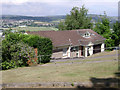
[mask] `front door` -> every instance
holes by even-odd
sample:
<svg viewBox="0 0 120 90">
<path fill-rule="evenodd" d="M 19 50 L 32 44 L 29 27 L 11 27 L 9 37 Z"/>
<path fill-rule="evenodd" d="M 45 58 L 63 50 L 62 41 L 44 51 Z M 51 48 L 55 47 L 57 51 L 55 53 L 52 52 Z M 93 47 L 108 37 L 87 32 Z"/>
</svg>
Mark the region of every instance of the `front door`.
<svg viewBox="0 0 120 90">
<path fill-rule="evenodd" d="M 83 56 L 83 46 L 81 46 L 81 56 Z"/>
</svg>

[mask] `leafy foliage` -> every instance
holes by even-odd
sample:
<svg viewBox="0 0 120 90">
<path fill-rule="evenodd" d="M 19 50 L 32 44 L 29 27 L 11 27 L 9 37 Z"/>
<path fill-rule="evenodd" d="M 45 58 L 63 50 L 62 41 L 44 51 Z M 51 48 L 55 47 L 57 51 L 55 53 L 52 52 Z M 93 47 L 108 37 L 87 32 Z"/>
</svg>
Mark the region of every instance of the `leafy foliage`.
<svg viewBox="0 0 120 90">
<path fill-rule="evenodd" d="M 2 68 L 3 70 L 12 68 L 24 66 L 28 66 L 28 60 L 31 60 L 32 63 L 32 58 L 34 58 L 35 54 L 34 49 L 26 44 L 22 43 L 24 42 L 17 41 L 17 43 L 15 42 L 14 44 L 14 39 L 13 42 L 11 42 L 13 40 L 10 39 L 9 38 L 11 37 L 6 37 L 6 39 L 2 41 Z M 13 37 L 14 37 L 14 36 L 12 33 Z M 18 40 L 18 39 L 19 38 L 15 39 Z M 9 40 L 10 40 L 11 40 L 10 42 Z"/>
<path fill-rule="evenodd" d="M 112 33 L 110 29 L 110 22 L 108 18 L 107 17 L 106 13 L 104 13 L 104 17 L 102 17 L 102 21 L 100 23 L 100 19 L 96 24 L 96 25 L 94 29 L 94 31 L 101 35 L 105 38 L 106 38 L 105 43 L 106 47 L 110 47 L 114 46 L 114 41 L 115 40 L 111 39 Z"/>
<path fill-rule="evenodd" d="M 51 40 L 47 38 L 41 38 L 38 43 L 39 47 L 38 45 L 38 55 L 42 55 L 39 57 L 39 63 L 46 63 L 50 61 L 50 59 L 52 52 L 52 46 L 53 48 Z"/>
<path fill-rule="evenodd" d="M 118 46 L 120 43 L 120 22 L 116 21 L 116 23 L 114 23 L 113 27 L 113 31 L 112 38 L 114 41 L 115 46 Z"/>
<path fill-rule="evenodd" d="M 37 36 L 33 35 L 28 35 L 30 36 L 26 35 L 24 35 L 22 36 L 26 38 L 23 39 L 23 42 L 27 43 L 28 45 L 32 47 L 37 48 L 38 52 L 38 57 L 39 55 L 38 62 L 39 63 L 46 63 L 50 61 L 50 58 L 52 53 L 52 49 L 53 45 L 52 47 L 52 41 L 50 39 Z"/>
<path fill-rule="evenodd" d="M 52 43 L 50 39 L 41 37 L 34 35 L 28 35 L 16 33 L 8 33 L 10 34 L 6 34 L 6 36 L 4 40 L 2 42 L 2 63 L 0 65 L 1 66 L 3 70 L 13 68 L 24 66 L 28 66 L 28 61 L 32 62 L 33 63 L 46 63 L 50 61 L 50 59 L 52 52 Z M 40 61 L 39 59 L 36 61 L 33 60 L 35 56 L 34 48 L 37 48 L 38 52 L 38 56 L 41 56 L 41 59 Z M 40 55 L 44 55 L 42 56 Z"/>
<path fill-rule="evenodd" d="M 81 29 L 85 29 L 92 28 L 91 18 L 88 18 L 87 15 L 88 10 L 84 7 L 84 6 L 83 4 L 82 8 L 75 7 L 74 6 L 70 12 L 70 16 L 69 13 L 66 17 L 65 22 L 60 22 L 59 27 L 58 25 L 59 30 L 66 30 Z"/>
</svg>

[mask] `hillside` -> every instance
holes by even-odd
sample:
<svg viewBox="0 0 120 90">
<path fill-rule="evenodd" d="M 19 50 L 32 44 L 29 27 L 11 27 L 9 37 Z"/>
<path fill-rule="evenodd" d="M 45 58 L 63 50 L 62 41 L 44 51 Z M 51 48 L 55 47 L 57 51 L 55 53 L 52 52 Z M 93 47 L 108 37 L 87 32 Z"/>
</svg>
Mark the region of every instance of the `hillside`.
<svg viewBox="0 0 120 90">
<path fill-rule="evenodd" d="M 4 20 L 5 19 L 9 20 L 7 19 L 12 20 L 32 20 L 44 22 L 48 22 L 55 21 L 61 19 L 65 19 L 65 15 L 55 16 L 47 16 L 39 17 L 35 16 L 37 17 L 33 16 L 26 16 L 12 15 L 2 15 L 2 19 Z"/>
<path fill-rule="evenodd" d="M 66 15 L 62 15 L 52 16 L 38 16 L 40 17 L 34 16 L 26 16 L 12 15 L 3 15 L 1 16 L 4 21 L 4 19 L 15 20 L 32 20 L 44 22 L 50 22 L 59 20 L 64 19 L 65 19 Z M 92 17 L 93 21 L 97 21 L 100 16 L 100 15 L 93 14 L 89 14 L 88 17 Z M 112 23 L 116 22 L 118 18 L 117 16 L 113 16 L 112 18 L 112 16 L 108 16 L 108 17 Z"/>
<path fill-rule="evenodd" d="M 0 27 L 4 28 L 8 28 L 12 27 L 10 28 L 16 27 L 20 27 L 18 26 L 22 27 L 24 26 L 37 27 L 53 27 L 58 28 L 58 25 L 60 21 L 65 21 L 63 20 L 67 17 L 64 15 L 50 16 L 40 16 L 42 17 L 38 16 L 40 17 L 34 16 L 27 16 L 13 15 L 2 15 L 1 18 L 2 16 L 2 20 L 0 18 L 1 23 L 2 21 L 2 26 L 1 24 Z M 92 18 L 92 22 L 95 24 L 98 20 L 99 18 L 101 21 L 101 17 L 103 17 L 103 15 L 90 14 L 87 16 Z M 108 16 L 108 17 L 110 21 L 110 26 L 112 29 L 113 23 L 114 23 L 116 22 L 118 18 L 116 17 L 118 16 L 110 17 L 112 16 Z"/>
</svg>

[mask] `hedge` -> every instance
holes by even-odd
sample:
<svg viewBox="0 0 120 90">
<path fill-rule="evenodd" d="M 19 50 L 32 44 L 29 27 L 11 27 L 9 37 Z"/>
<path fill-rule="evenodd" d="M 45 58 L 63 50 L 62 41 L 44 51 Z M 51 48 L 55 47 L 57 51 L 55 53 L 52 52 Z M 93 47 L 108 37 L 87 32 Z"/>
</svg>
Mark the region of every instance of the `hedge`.
<svg viewBox="0 0 120 90">
<path fill-rule="evenodd" d="M 34 49 L 26 44 L 22 43 L 24 42 L 19 42 L 15 44 L 12 43 L 12 44 L 6 40 L 3 40 L 2 51 L 2 64 L 1 62 L 2 66 L 3 71 L 4 70 L 12 68 L 20 67 L 24 66 L 28 66 L 28 64 L 29 66 L 28 61 L 31 60 L 31 62 L 35 63 L 33 60 L 33 59 L 35 56 L 35 54 Z"/>
<path fill-rule="evenodd" d="M 36 48 L 37 48 L 38 52 L 38 57 L 39 55 L 38 62 L 39 63 L 46 63 L 50 61 L 50 58 L 52 54 L 52 47 L 53 49 L 52 41 L 48 38 L 41 37 L 34 35 L 28 35 L 30 36 L 26 35 L 22 35 L 19 37 L 23 38 L 21 37 L 26 37 L 21 40 L 26 43 L 30 46 Z"/>
<path fill-rule="evenodd" d="M 29 57 L 34 58 L 35 55 L 34 50 L 33 48 L 37 48 L 38 52 L 38 57 L 39 57 L 37 62 L 38 64 L 41 63 L 46 63 L 50 61 L 50 58 L 52 54 L 52 41 L 50 39 L 42 37 L 35 35 L 28 35 L 16 33 L 10 33 L 6 35 L 5 40 L 2 41 L 2 62 L 1 64 L 3 69 L 7 69 L 14 68 L 20 66 L 28 66 L 28 64 L 26 62 L 31 58 Z M 32 59 L 30 59 L 34 62 L 32 63 L 35 63 Z M 22 54 L 22 58 L 21 56 Z"/>
</svg>

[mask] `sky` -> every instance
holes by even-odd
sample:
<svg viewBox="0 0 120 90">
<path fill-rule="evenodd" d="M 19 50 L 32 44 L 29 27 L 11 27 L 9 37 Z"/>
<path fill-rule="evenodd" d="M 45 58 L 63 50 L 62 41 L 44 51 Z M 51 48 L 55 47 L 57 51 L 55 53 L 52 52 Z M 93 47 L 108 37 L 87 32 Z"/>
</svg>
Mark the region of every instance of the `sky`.
<svg viewBox="0 0 120 90">
<path fill-rule="evenodd" d="M 85 8 L 88 9 L 88 13 L 91 14 L 102 14 L 100 15 L 104 14 L 104 11 L 106 11 L 106 14 L 109 16 L 118 16 L 118 4 L 119 0 L 103 0 L 105 1 L 99 0 L 0 0 L 0 5 L 2 9 L 2 14 L 5 15 L 18 15 L 35 16 L 49 16 L 60 15 L 64 15 L 69 14 L 71 9 L 76 6 L 78 7 L 82 7 L 80 6 L 85 5 Z"/>
</svg>

